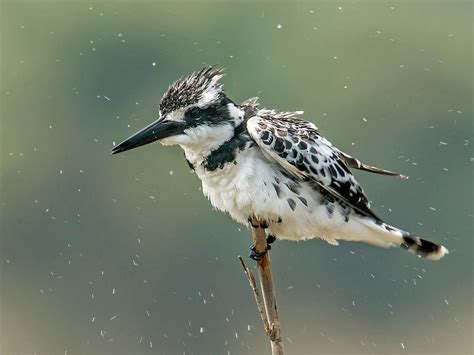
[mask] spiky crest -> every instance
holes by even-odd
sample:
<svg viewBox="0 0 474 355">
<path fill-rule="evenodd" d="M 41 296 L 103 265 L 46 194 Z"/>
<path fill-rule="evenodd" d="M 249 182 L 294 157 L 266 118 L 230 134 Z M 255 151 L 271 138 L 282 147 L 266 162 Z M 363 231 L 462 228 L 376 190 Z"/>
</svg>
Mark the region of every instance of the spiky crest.
<svg viewBox="0 0 474 355">
<path fill-rule="evenodd" d="M 181 108 L 195 106 L 203 108 L 215 102 L 223 92 L 223 85 L 218 81 L 224 74 L 224 70 L 220 67 L 213 66 L 206 67 L 189 75 L 179 79 L 171 85 L 165 93 L 160 104 L 160 110 L 163 115 Z"/>
</svg>

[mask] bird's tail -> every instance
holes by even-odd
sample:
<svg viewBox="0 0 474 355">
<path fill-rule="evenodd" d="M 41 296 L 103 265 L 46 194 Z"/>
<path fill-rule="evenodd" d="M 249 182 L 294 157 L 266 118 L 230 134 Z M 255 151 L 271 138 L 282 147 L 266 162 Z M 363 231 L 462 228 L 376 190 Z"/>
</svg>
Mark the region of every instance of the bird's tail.
<svg viewBox="0 0 474 355">
<path fill-rule="evenodd" d="M 358 218 L 354 218 L 347 223 L 342 225 L 335 238 L 323 238 L 329 242 L 337 245 L 336 239 L 352 241 L 359 241 L 364 242 L 381 247 L 386 247 L 397 246 L 419 255 L 430 260 L 439 260 L 445 255 L 449 253 L 448 249 L 441 245 L 415 236 L 407 232 L 376 219 L 367 217 L 362 217 Z"/>
<path fill-rule="evenodd" d="M 409 233 L 406 233 L 403 237 L 403 242 L 401 245 L 401 247 L 424 257 L 429 260 L 433 260 L 435 261 L 439 260 L 449 253 L 448 249 L 442 245 L 417 237 L 413 236 Z"/>
<path fill-rule="evenodd" d="M 378 230 L 378 234 L 379 238 L 383 239 L 389 243 L 389 245 L 395 245 L 414 253 L 415 253 L 429 260 L 439 260 L 447 254 L 449 253 L 449 250 L 442 245 L 414 236 L 410 233 L 382 222 L 381 222 L 372 227 Z"/>
</svg>

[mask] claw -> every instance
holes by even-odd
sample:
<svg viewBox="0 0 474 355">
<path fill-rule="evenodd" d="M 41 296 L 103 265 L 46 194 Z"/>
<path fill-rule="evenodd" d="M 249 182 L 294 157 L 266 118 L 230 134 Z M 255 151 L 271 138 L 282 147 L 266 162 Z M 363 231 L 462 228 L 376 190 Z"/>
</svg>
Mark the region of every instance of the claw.
<svg viewBox="0 0 474 355">
<path fill-rule="evenodd" d="M 258 228 L 261 226 L 259 225 L 254 225 L 252 222 L 252 217 L 249 217 L 248 219 L 248 223 L 254 228 Z"/>
<path fill-rule="evenodd" d="M 268 249 L 272 248 L 271 247 L 270 244 L 274 243 L 276 241 L 276 237 L 272 235 L 268 235 L 266 238 L 267 243 L 269 248 Z"/>
<path fill-rule="evenodd" d="M 260 261 L 264 256 L 270 248 L 268 248 L 263 252 L 260 253 L 256 251 L 255 245 L 251 245 L 250 249 L 251 251 L 249 255 L 250 258 L 256 261 Z"/>
<path fill-rule="evenodd" d="M 260 228 L 264 229 L 268 228 L 269 225 L 268 225 L 267 221 L 263 220 L 262 222 L 261 220 L 259 226 L 257 223 L 256 225 L 252 223 L 252 217 L 249 217 L 248 219 L 248 223 L 254 228 Z"/>
<path fill-rule="evenodd" d="M 258 253 L 256 250 L 256 249 L 255 245 L 251 245 L 250 249 L 251 251 L 249 257 L 254 260 L 257 261 L 261 260 L 263 256 L 267 253 L 267 251 L 271 250 L 271 244 L 277 239 L 272 235 L 268 235 L 266 239 L 267 242 L 267 246 L 265 251 Z"/>
</svg>

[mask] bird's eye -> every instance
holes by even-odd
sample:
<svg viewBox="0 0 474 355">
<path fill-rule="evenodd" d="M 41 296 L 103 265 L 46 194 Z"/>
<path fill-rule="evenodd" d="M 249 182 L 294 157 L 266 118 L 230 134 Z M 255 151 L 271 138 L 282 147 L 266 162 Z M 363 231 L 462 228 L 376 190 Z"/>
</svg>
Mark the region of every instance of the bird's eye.
<svg viewBox="0 0 474 355">
<path fill-rule="evenodd" d="M 201 111 L 199 108 L 194 108 L 190 110 L 185 115 L 191 119 L 198 120 L 200 119 L 200 115 Z"/>
</svg>

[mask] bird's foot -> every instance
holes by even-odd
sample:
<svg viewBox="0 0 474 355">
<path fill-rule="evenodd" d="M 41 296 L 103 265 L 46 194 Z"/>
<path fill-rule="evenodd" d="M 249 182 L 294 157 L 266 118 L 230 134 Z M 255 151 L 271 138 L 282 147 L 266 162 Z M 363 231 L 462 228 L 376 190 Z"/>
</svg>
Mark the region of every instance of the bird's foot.
<svg viewBox="0 0 474 355">
<path fill-rule="evenodd" d="M 264 220 L 259 222 L 259 224 L 254 224 L 253 222 L 253 218 L 251 217 L 248 218 L 248 223 L 254 228 L 260 228 L 264 229 L 268 228 L 268 223 L 265 221 Z"/>
<path fill-rule="evenodd" d="M 257 252 L 256 249 L 255 245 L 251 245 L 250 249 L 251 251 L 249 257 L 254 260 L 257 261 L 261 260 L 268 251 L 271 250 L 271 245 L 276 239 L 273 235 L 269 235 L 266 237 L 267 245 L 266 250 L 262 252 Z"/>
<path fill-rule="evenodd" d="M 272 235 L 268 235 L 266 238 L 267 243 L 270 250 L 270 244 L 274 243 L 276 241 L 276 237 Z"/>
<path fill-rule="evenodd" d="M 250 250 L 251 251 L 249 255 L 250 258 L 256 261 L 258 261 L 262 260 L 262 259 L 270 248 L 270 246 L 268 246 L 266 250 L 262 252 L 257 252 L 256 249 L 255 245 L 251 245 Z"/>
</svg>

